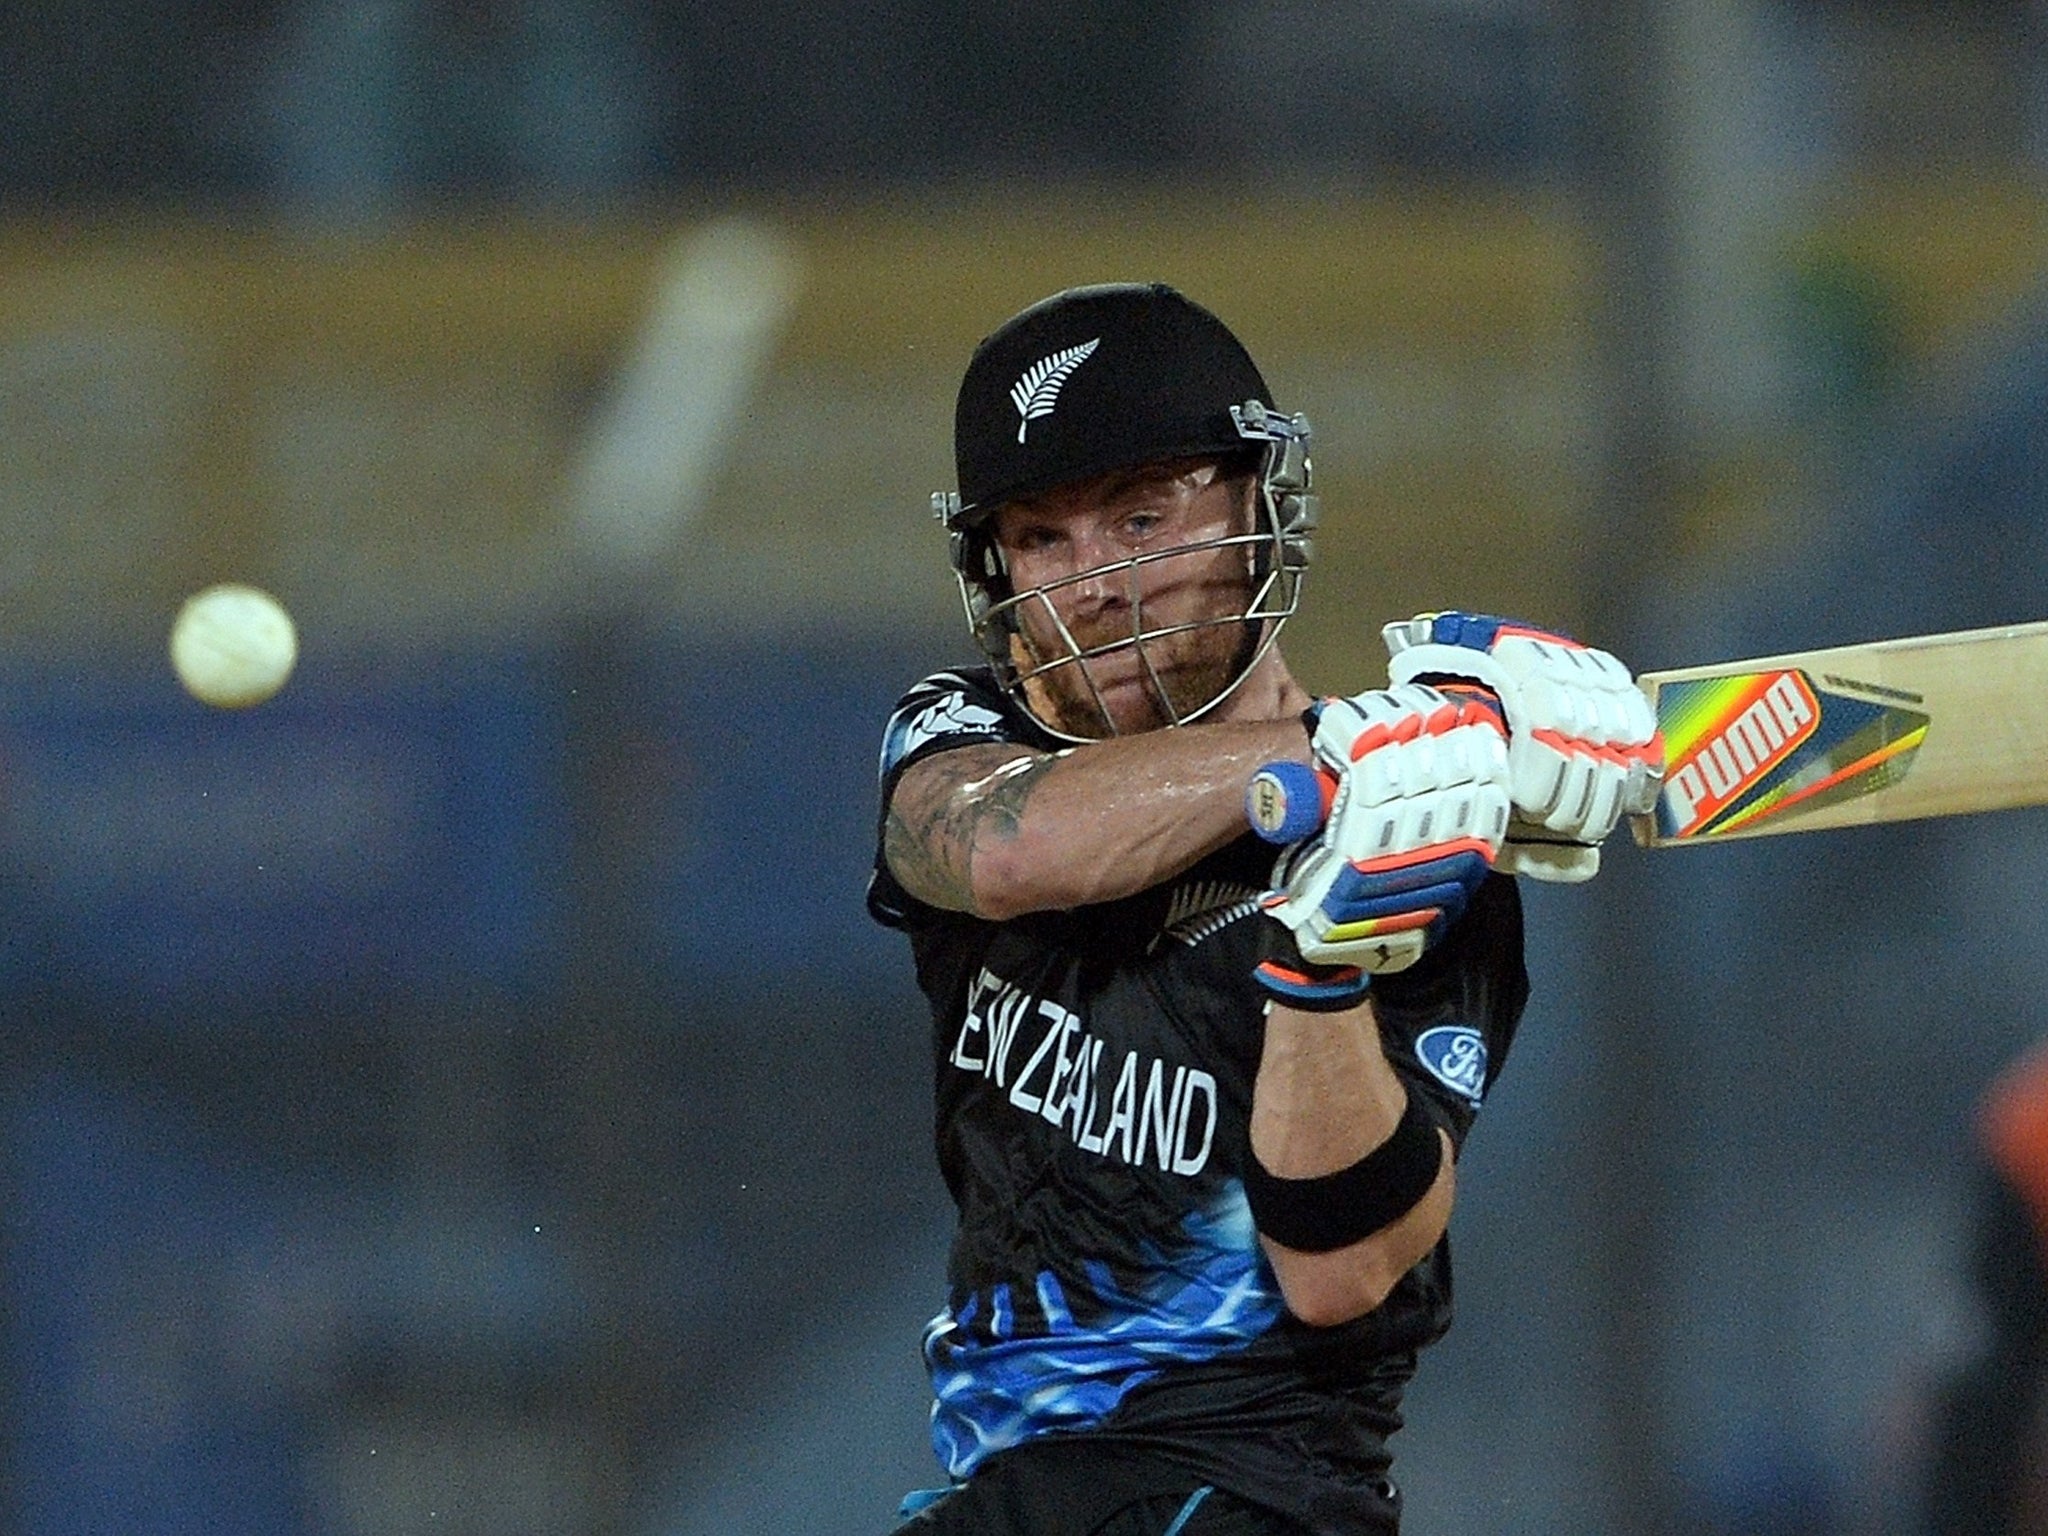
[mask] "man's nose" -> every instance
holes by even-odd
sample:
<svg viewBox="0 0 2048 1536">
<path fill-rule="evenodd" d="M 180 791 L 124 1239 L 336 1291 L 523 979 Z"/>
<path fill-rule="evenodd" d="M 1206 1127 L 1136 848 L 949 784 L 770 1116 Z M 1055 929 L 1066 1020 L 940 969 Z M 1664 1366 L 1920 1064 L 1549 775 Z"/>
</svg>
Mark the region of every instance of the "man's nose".
<svg viewBox="0 0 2048 1536">
<path fill-rule="evenodd" d="M 1126 555 L 1105 537 L 1081 537 L 1075 539 L 1072 548 L 1074 574 L 1068 584 L 1074 603 L 1083 610 L 1091 612 L 1115 606 L 1128 600 L 1130 571 L 1125 563 Z"/>
</svg>

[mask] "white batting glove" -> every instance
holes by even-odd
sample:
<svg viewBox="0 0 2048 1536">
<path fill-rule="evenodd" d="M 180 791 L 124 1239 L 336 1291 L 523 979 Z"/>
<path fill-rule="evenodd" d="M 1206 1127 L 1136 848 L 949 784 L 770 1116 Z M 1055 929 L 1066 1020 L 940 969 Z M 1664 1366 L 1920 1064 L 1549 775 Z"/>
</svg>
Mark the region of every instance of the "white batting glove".
<svg viewBox="0 0 2048 1536">
<path fill-rule="evenodd" d="M 1364 992 L 1368 973 L 1398 970 L 1413 964 L 1459 915 L 1493 866 L 1508 824 L 1508 753 L 1499 714 L 1480 702 L 1458 700 L 1422 684 L 1406 684 L 1322 704 L 1311 741 L 1316 773 L 1335 787 L 1321 831 L 1283 854 L 1263 909 L 1283 930 L 1256 972 L 1261 985 L 1279 1000 L 1310 1009 L 1353 1005 Z"/>
<path fill-rule="evenodd" d="M 1560 635 L 1496 617 L 1451 611 L 1388 624 L 1383 630 L 1394 682 L 1464 677 L 1496 694 L 1506 717 L 1513 816 L 1499 867 L 1552 881 L 1587 881 L 1599 868 L 1599 845 L 1625 815 L 1653 807 L 1663 774 L 1663 749 L 1653 711 L 1622 663 L 1612 655 Z"/>
</svg>

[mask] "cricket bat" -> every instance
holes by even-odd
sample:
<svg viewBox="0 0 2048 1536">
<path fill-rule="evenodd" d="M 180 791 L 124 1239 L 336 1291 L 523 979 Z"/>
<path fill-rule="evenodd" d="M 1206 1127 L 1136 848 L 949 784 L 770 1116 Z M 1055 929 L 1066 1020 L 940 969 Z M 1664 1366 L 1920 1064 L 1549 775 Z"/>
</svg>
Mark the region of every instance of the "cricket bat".
<svg viewBox="0 0 2048 1536">
<path fill-rule="evenodd" d="M 1642 674 L 1637 680 L 1654 710 L 1665 753 L 1665 773 L 1651 809 L 1628 817 L 1636 842 L 1649 849 L 1688 846 L 1759 836 L 2048 804 L 2048 620 L 1895 639 Z M 1260 836 L 1282 845 L 1310 835 L 1320 826 L 1333 785 L 1306 765 L 1281 761 L 1254 775 L 1247 793 L 1246 816 Z"/>
<path fill-rule="evenodd" d="M 1630 818 L 1637 843 L 1659 848 L 2048 803 L 2048 621 L 1864 643 L 1645 674 L 1637 680 L 1653 705 L 1665 747 L 1665 777 L 1653 810 Z"/>
</svg>

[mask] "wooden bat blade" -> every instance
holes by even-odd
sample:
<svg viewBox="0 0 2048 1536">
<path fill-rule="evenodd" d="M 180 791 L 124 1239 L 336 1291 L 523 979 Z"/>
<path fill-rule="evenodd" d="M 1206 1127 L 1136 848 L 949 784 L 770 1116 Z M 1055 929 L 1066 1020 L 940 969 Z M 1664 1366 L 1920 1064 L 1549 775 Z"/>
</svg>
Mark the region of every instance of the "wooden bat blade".
<svg viewBox="0 0 2048 1536">
<path fill-rule="evenodd" d="M 1646 674 L 1638 679 L 1656 712 L 1666 751 L 1666 776 L 1654 811 L 1630 819 L 1639 844 L 1664 847 L 2048 803 L 2048 621 L 1875 642 Z"/>
</svg>

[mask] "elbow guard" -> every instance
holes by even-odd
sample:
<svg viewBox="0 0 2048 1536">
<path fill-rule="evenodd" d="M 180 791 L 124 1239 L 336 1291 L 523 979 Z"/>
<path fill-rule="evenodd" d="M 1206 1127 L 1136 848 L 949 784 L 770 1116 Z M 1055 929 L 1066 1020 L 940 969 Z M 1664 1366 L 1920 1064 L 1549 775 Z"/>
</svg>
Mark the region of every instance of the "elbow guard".
<svg viewBox="0 0 2048 1536">
<path fill-rule="evenodd" d="M 1243 1181 L 1255 1224 L 1262 1234 L 1289 1249 L 1310 1253 L 1330 1252 L 1361 1240 L 1404 1216 L 1429 1192 L 1441 1168 L 1443 1151 L 1436 1127 L 1410 1092 L 1401 1118 L 1389 1138 L 1352 1165 L 1325 1175 L 1302 1179 L 1283 1178 L 1270 1173 L 1252 1152 L 1246 1159 Z"/>
</svg>

